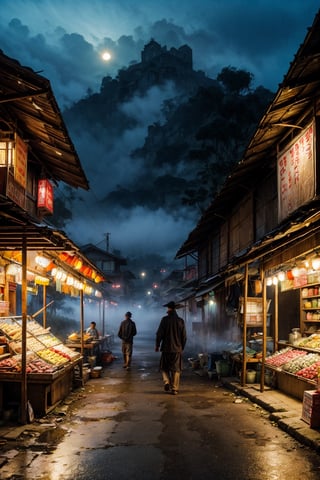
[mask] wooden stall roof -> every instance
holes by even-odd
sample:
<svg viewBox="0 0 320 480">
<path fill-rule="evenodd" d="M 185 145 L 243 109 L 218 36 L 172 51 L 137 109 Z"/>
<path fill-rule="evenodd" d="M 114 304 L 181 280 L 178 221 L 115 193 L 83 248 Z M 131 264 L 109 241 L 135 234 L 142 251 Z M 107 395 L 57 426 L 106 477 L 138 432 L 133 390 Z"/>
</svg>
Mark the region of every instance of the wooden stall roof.
<svg viewBox="0 0 320 480">
<path fill-rule="evenodd" d="M 35 161 L 39 162 L 46 177 L 55 181 L 62 181 L 76 188 L 89 189 L 89 184 L 81 165 L 79 158 L 69 135 L 55 98 L 49 81 L 31 69 L 23 66 L 17 61 L 10 58 L 0 50 L 0 122 L 3 130 L 19 131 L 22 135 L 23 140 L 27 142 L 29 150 L 32 154 Z"/>
<path fill-rule="evenodd" d="M 110 279 L 87 257 L 82 253 L 80 248 L 71 240 L 67 236 L 64 232 L 43 224 L 36 224 L 29 221 L 15 218 L 5 218 L 0 216 L 0 251 L 21 251 L 25 241 L 27 251 L 43 251 L 53 258 L 57 257 L 57 254 L 64 251 L 69 252 L 79 257 L 102 278 L 108 283 L 112 283 Z"/>
<path fill-rule="evenodd" d="M 212 231 L 216 223 L 220 224 L 227 215 L 230 210 L 243 196 L 243 191 L 250 191 L 256 183 L 258 178 L 266 177 L 274 169 L 278 145 L 286 138 L 292 138 L 293 133 L 297 133 L 309 118 L 310 113 L 315 106 L 315 101 L 319 98 L 320 86 L 320 11 L 317 12 L 312 27 L 309 28 L 303 44 L 299 48 L 273 100 L 263 116 L 241 159 L 225 182 L 220 192 L 200 219 L 197 225 L 177 252 L 176 258 L 181 258 L 197 251 L 199 246 L 204 243 Z M 295 223 L 301 216 L 305 217 L 309 214 L 302 209 L 293 215 L 286 227 L 290 229 L 290 223 Z M 279 228 L 285 231 L 284 225 Z"/>
</svg>

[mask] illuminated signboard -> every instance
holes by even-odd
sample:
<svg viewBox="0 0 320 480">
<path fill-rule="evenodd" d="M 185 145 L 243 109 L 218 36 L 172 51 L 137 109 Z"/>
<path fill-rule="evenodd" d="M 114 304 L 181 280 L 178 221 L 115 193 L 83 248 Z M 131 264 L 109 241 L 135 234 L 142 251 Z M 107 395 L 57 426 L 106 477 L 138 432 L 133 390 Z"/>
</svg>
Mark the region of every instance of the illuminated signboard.
<svg viewBox="0 0 320 480">
<path fill-rule="evenodd" d="M 291 143 L 287 149 L 279 153 L 277 161 L 278 191 L 278 221 L 280 222 L 287 217 L 301 206 L 314 198 L 315 194 L 315 171 L 314 124 L 311 124 Z"/>
<path fill-rule="evenodd" d="M 46 213 L 51 214 L 53 213 L 53 188 L 50 182 L 46 179 L 41 179 L 38 183 L 38 197 L 37 206 L 42 213 Z"/>
<path fill-rule="evenodd" d="M 27 156 L 28 148 L 26 143 L 16 134 L 15 156 L 15 160 L 14 177 L 15 181 L 21 185 L 22 187 L 26 188 L 27 174 Z"/>
</svg>

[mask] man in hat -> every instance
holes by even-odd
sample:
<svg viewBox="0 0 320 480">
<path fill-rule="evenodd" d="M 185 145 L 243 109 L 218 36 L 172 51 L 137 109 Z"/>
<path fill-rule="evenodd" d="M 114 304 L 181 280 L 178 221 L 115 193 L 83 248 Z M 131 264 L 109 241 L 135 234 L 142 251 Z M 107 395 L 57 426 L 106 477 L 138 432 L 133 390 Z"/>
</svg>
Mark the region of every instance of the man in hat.
<svg viewBox="0 0 320 480">
<path fill-rule="evenodd" d="M 125 319 L 121 322 L 118 333 L 118 337 L 122 340 L 122 350 L 124 363 L 122 368 L 130 369 L 133 349 L 133 338 L 137 332 L 135 323 L 132 319 L 132 313 L 128 311 L 125 315 Z"/>
<path fill-rule="evenodd" d="M 174 301 L 170 301 L 168 304 L 164 305 L 167 309 L 167 315 L 161 319 L 156 335 L 156 343 L 155 350 L 156 352 L 161 351 L 160 368 L 164 384 L 164 390 L 167 392 L 171 392 L 174 396 L 179 392 L 180 376 L 182 368 L 182 354 L 187 340 L 185 324 L 184 320 L 178 316 L 176 310 L 177 306 Z"/>
</svg>

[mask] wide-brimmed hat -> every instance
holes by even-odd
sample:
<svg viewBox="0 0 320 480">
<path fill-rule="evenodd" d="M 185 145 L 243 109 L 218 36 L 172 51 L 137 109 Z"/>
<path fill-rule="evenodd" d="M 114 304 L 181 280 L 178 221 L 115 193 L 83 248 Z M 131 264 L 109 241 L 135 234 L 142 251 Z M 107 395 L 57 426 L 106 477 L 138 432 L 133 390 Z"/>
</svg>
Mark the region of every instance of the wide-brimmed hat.
<svg viewBox="0 0 320 480">
<path fill-rule="evenodd" d="M 173 301 L 171 301 L 166 304 L 162 306 L 172 309 L 173 309 L 177 308 L 177 304 Z"/>
</svg>

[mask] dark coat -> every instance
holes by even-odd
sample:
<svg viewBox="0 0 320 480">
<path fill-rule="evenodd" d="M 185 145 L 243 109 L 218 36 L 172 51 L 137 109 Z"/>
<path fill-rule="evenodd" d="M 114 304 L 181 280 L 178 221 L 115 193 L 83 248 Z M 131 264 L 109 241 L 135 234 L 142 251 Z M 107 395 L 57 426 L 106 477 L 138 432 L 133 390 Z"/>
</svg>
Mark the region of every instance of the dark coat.
<svg viewBox="0 0 320 480">
<path fill-rule="evenodd" d="M 184 349 L 186 342 L 187 338 L 186 333 L 185 323 L 183 319 L 179 317 L 174 309 L 161 319 L 160 324 L 156 333 L 156 347 L 160 348 L 161 352 L 181 353 Z"/>
<path fill-rule="evenodd" d="M 136 334 L 137 333 L 136 326 L 135 322 L 129 318 L 124 320 L 123 320 L 120 325 L 118 333 L 118 336 L 123 342 L 128 343 L 133 343 L 133 338 Z"/>
</svg>

